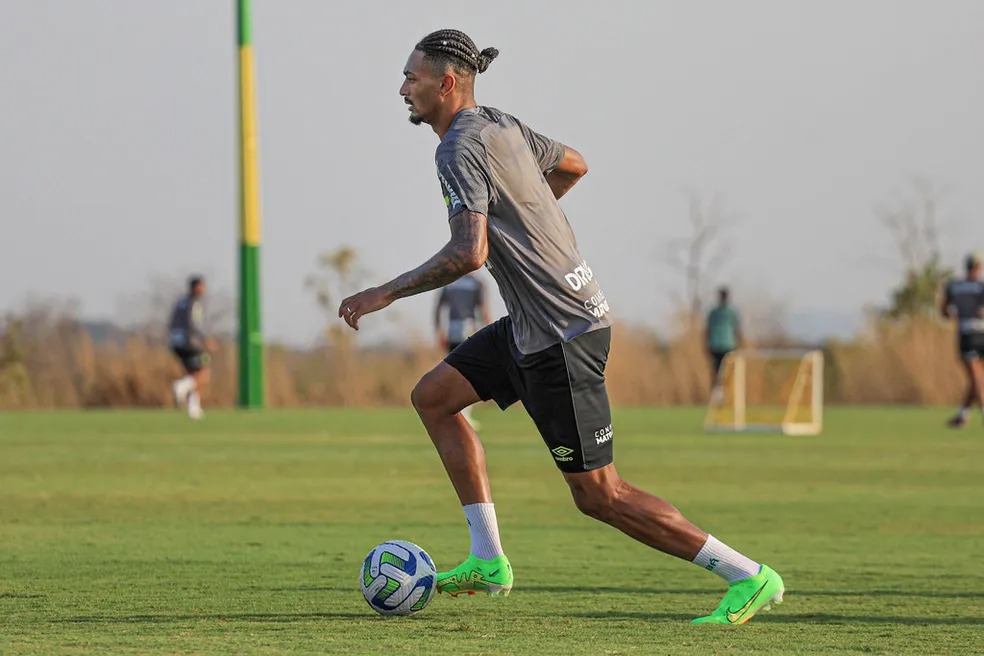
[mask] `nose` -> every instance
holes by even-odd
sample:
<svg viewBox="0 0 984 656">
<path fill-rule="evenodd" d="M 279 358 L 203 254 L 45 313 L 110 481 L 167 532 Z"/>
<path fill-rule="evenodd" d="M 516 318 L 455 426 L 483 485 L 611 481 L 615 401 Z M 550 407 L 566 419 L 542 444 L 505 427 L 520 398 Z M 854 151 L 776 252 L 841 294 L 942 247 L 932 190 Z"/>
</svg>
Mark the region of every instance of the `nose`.
<svg viewBox="0 0 984 656">
<path fill-rule="evenodd" d="M 408 83 L 406 80 L 401 84 L 400 88 L 399 93 L 402 97 L 406 97 L 408 94 Z"/>
</svg>

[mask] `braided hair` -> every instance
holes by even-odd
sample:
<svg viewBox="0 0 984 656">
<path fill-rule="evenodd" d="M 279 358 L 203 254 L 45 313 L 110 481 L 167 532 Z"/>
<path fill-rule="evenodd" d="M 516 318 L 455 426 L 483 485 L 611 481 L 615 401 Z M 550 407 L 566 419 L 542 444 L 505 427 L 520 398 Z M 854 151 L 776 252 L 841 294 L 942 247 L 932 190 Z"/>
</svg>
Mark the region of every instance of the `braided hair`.
<svg viewBox="0 0 984 656">
<path fill-rule="evenodd" d="M 500 52 L 496 49 L 491 47 L 479 51 L 476 45 L 468 35 L 458 30 L 450 29 L 444 29 L 430 33 L 418 42 L 414 49 L 423 52 L 425 59 L 443 68 L 450 66 L 463 75 L 473 76 L 478 73 L 483 73 Z"/>
</svg>

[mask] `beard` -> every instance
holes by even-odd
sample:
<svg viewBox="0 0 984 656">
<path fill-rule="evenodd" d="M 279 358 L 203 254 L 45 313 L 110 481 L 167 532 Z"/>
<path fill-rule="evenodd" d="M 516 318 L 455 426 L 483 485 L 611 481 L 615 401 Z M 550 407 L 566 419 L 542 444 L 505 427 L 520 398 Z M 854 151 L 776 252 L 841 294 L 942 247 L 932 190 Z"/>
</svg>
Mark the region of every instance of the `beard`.
<svg viewBox="0 0 984 656">
<path fill-rule="evenodd" d="M 424 118 L 409 101 L 407 103 L 409 111 L 409 115 L 408 119 L 411 124 L 418 126 L 425 122 Z"/>
</svg>

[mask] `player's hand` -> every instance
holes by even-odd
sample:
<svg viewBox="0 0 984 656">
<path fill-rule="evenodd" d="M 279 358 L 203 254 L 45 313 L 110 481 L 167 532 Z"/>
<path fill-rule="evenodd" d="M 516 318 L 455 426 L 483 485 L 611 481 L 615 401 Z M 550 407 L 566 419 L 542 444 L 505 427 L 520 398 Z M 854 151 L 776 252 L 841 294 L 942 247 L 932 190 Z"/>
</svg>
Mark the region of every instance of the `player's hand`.
<svg viewBox="0 0 984 656">
<path fill-rule="evenodd" d="M 343 300 L 339 307 L 338 316 L 344 319 L 347 324 L 355 330 L 359 329 L 359 319 L 365 315 L 382 309 L 391 304 L 393 300 L 386 291 L 379 287 L 373 287 L 358 293 Z"/>
</svg>

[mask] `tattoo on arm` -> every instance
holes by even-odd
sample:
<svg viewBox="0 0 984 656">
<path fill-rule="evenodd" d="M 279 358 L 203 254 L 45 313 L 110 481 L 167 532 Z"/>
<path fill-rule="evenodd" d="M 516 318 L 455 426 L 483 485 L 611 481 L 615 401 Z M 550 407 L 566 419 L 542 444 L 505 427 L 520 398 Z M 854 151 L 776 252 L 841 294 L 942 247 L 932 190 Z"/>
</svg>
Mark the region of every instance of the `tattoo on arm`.
<svg viewBox="0 0 984 656">
<path fill-rule="evenodd" d="M 452 235 L 450 240 L 440 251 L 419 267 L 402 275 L 383 286 L 394 299 L 403 298 L 441 287 L 482 266 L 488 254 L 487 233 L 487 219 L 484 215 L 468 211 L 464 211 L 452 218 L 450 224 Z"/>
</svg>

